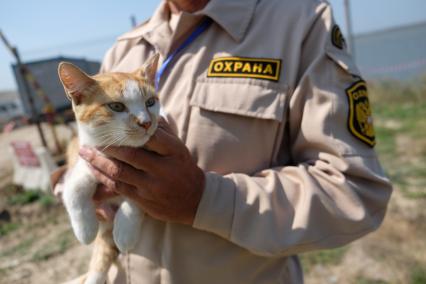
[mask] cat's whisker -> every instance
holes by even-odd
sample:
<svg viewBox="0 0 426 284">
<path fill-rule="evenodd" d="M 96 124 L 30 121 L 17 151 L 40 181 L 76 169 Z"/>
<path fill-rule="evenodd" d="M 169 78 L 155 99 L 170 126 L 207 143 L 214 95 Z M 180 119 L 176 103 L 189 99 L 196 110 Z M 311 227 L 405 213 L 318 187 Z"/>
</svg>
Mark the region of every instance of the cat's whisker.
<svg viewBox="0 0 426 284">
<path fill-rule="evenodd" d="M 127 138 L 129 137 L 123 136 L 123 138 L 118 144 L 118 146 L 120 146 L 124 143 L 122 142 L 126 142 L 128 139 Z"/>
<path fill-rule="evenodd" d="M 117 132 L 118 133 L 111 132 L 113 133 L 109 133 L 102 135 L 100 135 L 95 138 L 98 140 L 102 139 L 104 140 L 102 144 L 105 143 L 110 143 L 116 139 L 118 138 L 116 137 L 121 137 L 121 134 Z"/>
<path fill-rule="evenodd" d="M 125 128 L 117 128 L 105 127 L 105 129 L 100 129 L 98 128 L 95 135 L 100 134 L 115 132 L 121 132 L 125 130 Z"/>
<path fill-rule="evenodd" d="M 117 138 L 116 136 L 116 138 L 109 141 L 108 141 L 106 146 L 104 146 L 103 151 L 105 150 L 116 143 L 118 141 L 119 141 L 120 138 Z"/>
<path fill-rule="evenodd" d="M 103 132 L 102 129 L 96 133 L 95 138 L 95 139 L 100 140 L 104 139 L 107 140 L 103 143 L 111 143 L 110 141 L 113 140 L 118 137 L 122 137 L 120 136 L 124 134 L 122 133 L 126 131 L 126 129 L 118 128 L 114 129 L 105 129 Z M 115 142 L 111 142 L 113 143 Z"/>
<path fill-rule="evenodd" d="M 114 138 L 113 140 L 112 138 L 112 141 L 104 147 L 102 151 L 104 151 L 110 147 L 117 144 L 120 141 L 127 138 L 126 137 L 124 134 L 123 136 L 119 136 Z"/>
</svg>

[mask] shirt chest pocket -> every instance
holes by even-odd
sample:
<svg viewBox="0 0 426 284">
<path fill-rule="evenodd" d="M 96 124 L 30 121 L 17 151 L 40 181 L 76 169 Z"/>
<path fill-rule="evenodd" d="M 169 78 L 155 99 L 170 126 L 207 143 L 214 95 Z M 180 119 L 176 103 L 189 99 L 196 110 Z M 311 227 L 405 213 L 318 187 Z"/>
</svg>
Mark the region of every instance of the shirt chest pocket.
<svg viewBox="0 0 426 284">
<path fill-rule="evenodd" d="M 187 145 L 201 168 L 208 171 L 213 171 L 223 174 L 234 172 L 251 174 L 269 167 L 277 144 L 285 117 L 286 101 L 286 88 L 278 88 L 273 82 L 257 81 L 252 79 L 218 78 L 205 78 L 197 80 L 193 94 L 190 100 L 191 112 L 188 128 Z"/>
</svg>

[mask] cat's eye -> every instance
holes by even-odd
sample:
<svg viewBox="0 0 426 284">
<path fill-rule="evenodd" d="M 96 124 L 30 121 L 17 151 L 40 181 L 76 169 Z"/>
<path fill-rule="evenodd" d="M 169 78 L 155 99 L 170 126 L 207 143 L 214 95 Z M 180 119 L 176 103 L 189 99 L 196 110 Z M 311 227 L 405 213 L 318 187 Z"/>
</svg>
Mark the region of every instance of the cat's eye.
<svg viewBox="0 0 426 284">
<path fill-rule="evenodd" d="M 126 106 L 122 103 L 118 102 L 115 102 L 111 103 L 107 104 L 107 105 L 112 111 L 117 112 L 124 112 L 126 110 Z"/>
<path fill-rule="evenodd" d="M 156 102 L 155 98 L 153 97 L 149 98 L 145 103 L 146 107 L 152 107 Z"/>
</svg>

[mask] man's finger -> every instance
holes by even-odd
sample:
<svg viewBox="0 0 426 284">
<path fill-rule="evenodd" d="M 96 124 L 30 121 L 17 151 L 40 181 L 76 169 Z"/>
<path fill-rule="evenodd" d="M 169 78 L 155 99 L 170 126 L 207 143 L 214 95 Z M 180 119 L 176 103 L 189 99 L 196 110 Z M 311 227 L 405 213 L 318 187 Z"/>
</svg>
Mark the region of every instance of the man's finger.
<svg viewBox="0 0 426 284">
<path fill-rule="evenodd" d="M 113 219 L 109 219 L 105 211 L 101 209 L 96 208 L 96 211 L 95 211 L 97 219 L 99 220 L 97 221 L 104 222 L 108 222 L 113 221 Z"/>
<path fill-rule="evenodd" d="M 133 200 L 137 201 L 142 198 L 149 200 L 152 198 L 152 194 L 150 192 L 150 184 L 153 182 L 146 178 L 146 180 L 142 180 L 142 183 L 145 185 L 144 188 L 138 187 L 122 182 L 113 180 L 95 168 L 91 168 L 92 172 L 97 180 L 111 191 L 115 192 L 118 195 L 123 195 Z"/>
<path fill-rule="evenodd" d="M 130 165 L 135 168 L 147 172 L 152 172 L 155 168 L 158 161 L 159 156 L 157 154 L 148 151 L 142 148 L 122 147 L 110 147 L 103 152 L 113 158 L 117 160 L 125 163 Z"/>
<path fill-rule="evenodd" d="M 103 185 L 108 188 L 109 192 L 110 191 L 118 193 L 121 188 L 126 187 L 130 187 L 135 188 L 131 185 L 117 180 L 114 180 L 102 172 L 95 168 L 92 168 L 91 170 L 96 179 Z"/>
<path fill-rule="evenodd" d="M 146 143 L 144 147 L 151 151 L 155 152 L 163 156 L 168 156 L 174 154 L 178 150 L 182 143 L 176 135 L 172 131 L 169 125 L 164 121 L 159 123 L 158 128 L 147 143 Z"/>
<path fill-rule="evenodd" d="M 100 184 L 97 189 L 93 197 L 93 200 L 96 202 L 101 202 L 115 197 L 119 195 L 116 192 L 102 184 Z"/>
<path fill-rule="evenodd" d="M 103 203 L 98 203 L 96 206 L 96 214 L 99 220 L 101 221 L 108 222 L 112 222 L 114 219 L 115 214 L 118 208 L 111 205 Z"/>
<path fill-rule="evenodd" d="M 134 168 L 122 162 L 116 160 L 110 159 L 100 154 L 96 150 L 86 147 L 80 148 L 80 156 L 88 162 L 91 166 L 104 174 L 113 180 L 121 181 L 129 184 L 136 185 L 139 183 L 140 172 Z"/>
</svg>

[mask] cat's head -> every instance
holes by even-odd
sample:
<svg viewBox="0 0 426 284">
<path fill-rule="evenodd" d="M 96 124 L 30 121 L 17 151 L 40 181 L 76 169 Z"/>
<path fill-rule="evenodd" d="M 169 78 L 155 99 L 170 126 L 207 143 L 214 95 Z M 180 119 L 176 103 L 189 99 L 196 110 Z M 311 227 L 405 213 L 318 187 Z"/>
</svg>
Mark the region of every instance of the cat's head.
<svg viewBox="0 0 426 284">
<path fill-rule="evenodd" d="M 84 143 L 96 146 L 105 146 L 116 145 L 139 147 L 146 143 L 157 128 L 160 108 L 157 96 L 153 85 L 158 56 L 154 56 L 144 66 L 132 73 L 106 73 L 93 76 L 89 76 L 71 63 L 61 62 L 58 68 L 59 77 L 65 89 L 66 94 L 71 101 L 79 128 L 79 136 L 84 138 Z"/>
</svg>

